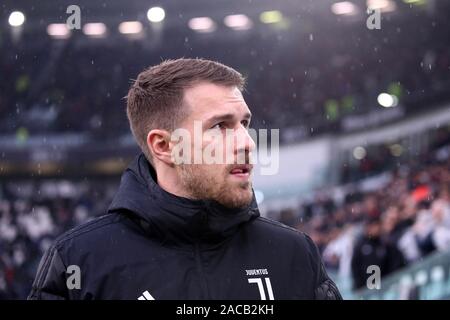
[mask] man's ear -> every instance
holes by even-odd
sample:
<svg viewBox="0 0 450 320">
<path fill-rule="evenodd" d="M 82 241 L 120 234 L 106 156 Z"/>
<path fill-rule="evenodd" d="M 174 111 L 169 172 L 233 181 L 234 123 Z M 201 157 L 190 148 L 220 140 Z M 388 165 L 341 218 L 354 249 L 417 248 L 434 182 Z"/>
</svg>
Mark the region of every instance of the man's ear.
<svg viewBox="0 0 450 320">
<path fill-rule="evenodd" d="M 152 157 L 158 159 L 163 162 L 169 165 L 174 165 L 172 160 L 171 155 L 170 133 L 166 130 L 154 129 L 149 132 L 147 136 L 147 145 L 150 150 Z"/>
</svg>

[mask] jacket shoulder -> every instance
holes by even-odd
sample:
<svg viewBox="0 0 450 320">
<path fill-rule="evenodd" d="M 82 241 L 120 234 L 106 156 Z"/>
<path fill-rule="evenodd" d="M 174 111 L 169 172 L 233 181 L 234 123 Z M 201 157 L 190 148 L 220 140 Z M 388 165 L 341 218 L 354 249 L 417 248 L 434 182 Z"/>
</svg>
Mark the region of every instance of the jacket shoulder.
<svg viewBox="0 0 450 320">
<path fill-rule="evenodd" d="M 71 299 L 72 290 L 68 290 L 66 283 L 66 273 L 68 265 L 83 266 L 84 269 L 90 266 L 81 264 L 87 256 L 94 256 L 100 259 L 104 257 L 100 253 L 108 249 L 108 244 L 113 240 L 123 234 L 124 231 L 130 229 L 126 226 L 128 218 L 122 214 L 111 213 L 93 219 L 70 230 L 57 237 L 52 245 L 44 254 L 40 261 L 34 281 L 28 299 L 36 300 L 45 299 Z"/>
<path fill-rule="evenodd" d="M 265 243 L 270 243 L 278 250 L 279 247 L 284 248 L 285 252 L 289 252 L 294 256 L 306 263 L 308 262 L 315 265 L 321 261 L 321 257 L 318 249 L 314 242 L 306 233 L 276 221 L 263 217 L 259 217 L 254 221 L 252 229 L 253 238 L 257 238 Z"/>
<path fill-rule="evenodd" d="M 290 252 L 295 252 L 296 259 L 292 260 L 302 264 L 309 264 L 315 284 L 314 295 L 315 299 L 326 300 L 340 300 L 342 297 L 335 283 L 329 277 L 324 266 L 319 249 L 310 237 L 306 233 L 273 220 L 262 217 L 255 219 L 255 228 L 259 229 L 257 233 L 262 233 L 266 237 L 270 237 L 270 241 L 276 242 L 279 247 L 288 248 Z"/>
<path fill-rule="evenodd" d="M 314 244 L 309 236 L 305 233 L 292 227 L 286 225 L 280 222 L 263 217 L 258 217 L 255 221 L 255 227 L 259 228 L 263 232 L 270 233 L 271 236 L 277 236 L 281 238 L 281 239 L 285 239 L 289 241 L 295 240 L 296 241 L 300 241 L 301 244 L 308 246 L 314 246 Z"/>
<path fill-rule="evenodd" d="M 73 228 L 59 236 L 55 239 L 54 243 L 54 247 L 59 250 L 63 249 L 66 246 L 72 241 L 92 241 L 99 240 L 98 238 L 103 236 L 107 233 L 101 231 L 110 231 L 114 229 L 123 224 L 124 220 L 126 219 L 124 215 L 116 214 L 112 213 L 97 217 L 87 222 Z"/>
</svg>

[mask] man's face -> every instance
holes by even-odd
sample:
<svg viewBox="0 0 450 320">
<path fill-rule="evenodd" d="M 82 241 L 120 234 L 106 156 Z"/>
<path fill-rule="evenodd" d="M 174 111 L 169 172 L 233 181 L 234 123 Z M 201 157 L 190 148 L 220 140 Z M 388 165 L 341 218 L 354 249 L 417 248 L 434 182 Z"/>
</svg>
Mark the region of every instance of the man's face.
<svg viewBox="0 0 450 320">
<path fill-rule="evenodd" d="M 184 189 L 189 194 L 195 199 L 214 200 L 227 207 L 234 208 L 246 206 L 252 201 L 252 192 L 250 156 L 256 145 L 247 132 L 250 121 L 250 112 L 240 91 L 235 87 L 228 87 L 207 83 L 201 83 L 185 90 L 185 107 L 189 109 L 187 118 L 182 122 L 181 127 L 189 132 L 191 136 L 191 160 L 190 164 L 185 163 L 176 165 L 176 169 Z M 223 160 L 206 163 L 204 155 L 219 155 L 223 155 L 217 158 Z M 195 158 L 195 152 L 202 155 L 200 163 Z M 200 127 L 203 134 L 197 135 Z M 209 150 L 213 152 L 205 152 Z"/>
<path fill-rule="evenodd" d="M 366 234 L 371 238 L 377 238 L 380 236 L 381 232 L 381 226 L 379 222 L 370 222 L 366 227 Z"/>
</svg>

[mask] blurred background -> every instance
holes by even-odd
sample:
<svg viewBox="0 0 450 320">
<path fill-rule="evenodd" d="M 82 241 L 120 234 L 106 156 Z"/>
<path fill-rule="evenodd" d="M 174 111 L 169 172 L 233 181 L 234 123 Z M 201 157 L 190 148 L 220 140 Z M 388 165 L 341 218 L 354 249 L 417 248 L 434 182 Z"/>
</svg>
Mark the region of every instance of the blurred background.
<svg viewBox="0 0 450 320">
<path fill-rule="evenodd" d="M 201 57 L 220 61 L 237 69 L 248 78 L 245 99 L 253 112 L 253 128 L 280 129 L 279 173 L 273 176 L 254 175 L 254 188 L 262 214 L 308 233 L 318 245 L 329 273 L 334 278 L 345 298 L 362 299 L 449 299 L 450 293 L 450 0 L 228 0 L 154 1 L 132 0 L 50 0 L 46 1 L 2 0 L 0 7 L 0 299 L 24 299 L 29 292 L 40 258 L 56 236 L 74 226 L 105 213 L 118 185 L 121 172 L 139 151 L 128 128 L 124 99 L 131 80 L 144 68 L 170 58 Z M 380 290 L 369 290 L 366 285 L 368 265 L 380 265 L 382 278 Z M 69 30 L 65 22 L 76 11 L 66 11 L 71 4 L 80 7 L 80 29 Z"/>
</svg>

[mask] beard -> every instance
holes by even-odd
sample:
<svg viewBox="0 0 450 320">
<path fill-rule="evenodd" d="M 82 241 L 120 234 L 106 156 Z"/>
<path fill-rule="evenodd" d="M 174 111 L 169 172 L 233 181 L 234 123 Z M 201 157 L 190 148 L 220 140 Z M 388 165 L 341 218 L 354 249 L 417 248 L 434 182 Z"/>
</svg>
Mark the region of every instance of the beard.
<svg viewBox="0 0 450 320">
<path fill-rule="evenodd" d="M 238 182 L 234 181 L 230 181 L 229 171 L 229 166 L 222 166 L 195 164 L 181 164 L 178 168 L 184 190 L 194 199 L 205 200 L 213 200 L 228 208 L 241 208 L 249 205 L 253 199 L 252 184 L 250 180 Z"/>
</svg>

